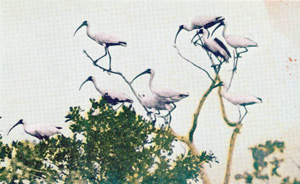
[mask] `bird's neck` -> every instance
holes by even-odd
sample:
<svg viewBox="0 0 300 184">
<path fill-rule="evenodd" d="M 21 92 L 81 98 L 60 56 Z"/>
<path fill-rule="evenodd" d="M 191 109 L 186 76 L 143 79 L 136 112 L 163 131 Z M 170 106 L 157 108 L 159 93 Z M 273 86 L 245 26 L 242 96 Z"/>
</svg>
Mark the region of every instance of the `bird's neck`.
<svg viewBox="0 0 300 184">
<path fill-rule="evenodd" d="M 203 40 L 206 41 L 208 40 L 208 34 L 207 30 L 204 29 L 203 32 Z"/>
<path fill-rule="evenodd" d="M 224 26 L 222 34 L 225 39 L 226 37 L 225 33 L 227 28 L 227 24 L 224 24 Z"/>
<path fill-rule="evenodd" d="M 104 95 L 103 89 L 102 91 L 101 89 L 96 82 L 95 79 L 92 81 L 97 91 L 102 95 Z"/>
<path fill-rule="evenodd" d="M 152 82 L 153 84 L 154 73 L 152 73 L 150 74 L 149 85 L 150 90 L 153 94 L 153 86 Z"/>
<path fill-rule="evenodd" d="M 86 27 L 86 32 L 89 38 L 92 38 L 90 39 L 95 40 L 94 36 L 90 31 L 90 27 L 89 23 Z"/>
</svg>

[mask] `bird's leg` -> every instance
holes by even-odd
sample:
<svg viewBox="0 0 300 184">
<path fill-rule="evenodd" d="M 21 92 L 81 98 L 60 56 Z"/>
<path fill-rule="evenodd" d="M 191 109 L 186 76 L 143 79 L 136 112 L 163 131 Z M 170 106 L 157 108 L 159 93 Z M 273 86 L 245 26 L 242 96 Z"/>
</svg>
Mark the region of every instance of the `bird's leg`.
<svg viewBox="0 0 300 184">
<path fill-rule="evenodd" d="M 156 120 L 157 120 L 155 115 L 154 114 L 154 119 L 152 121 L 152 126 L 155 127 Z M 152 117 L 151 118 L 152 120 Z"/>
<path fill-rule="evenodd" d="M 237 53 L 238 57 L 241 58 L 241 56 L 239 56 L 243 53 L 249 52 L 248 51 L 248 50 L 245 46 L 244 48 L 245 50 L 241 52 Z"/>
<path fill-rule="evenodd" d="M 111 56 L 109 51 L 107 47 L 107 51 L 109 56 L 109 71 L 111 71 Z"/>
<path fill-rule="evenodd" d="M 197 39 L 194 43 L 194 41 L 195 37 L 199 35 L 199 31 L 196 31 L 196 33 L 193 37 L 191 41 L 191 43 L 193 43 L 196 47 L 196 45 L 198 41 Z"/>
<path fill-rule="evenodd" d="M 160 111 L 158 109 L 156 114 L 155 112 L 156 115 L 160 115 Z"/>
<path fill-rule="evenodd" d="M 116 108 L 115 112 L 116 111 L 125 104 L 124 103 L 124 102 L 117 108 Z"/>
<path fill-rule="evenodd" d="M 238 106 L 239 114 L 239 121 L 238 121 L 240 124 L 241 120 L 240 122 L 241 118 L 241 115 L 240 106 Z"/>
<path fill-rule="evenodd" d="M 211 37 L 210 36 L 210 33 L 208 29 L 207 30 L 208 33 L 207 38 Z"/>
<path fill-rule="evenodd" d="M 171 105 L 172 103 L 173 107 L 171 110 L 171 112 L 170 110 L 166 116 L 170 115 L 172 111 L 176 108 L 176 106 L 172 101 Z"/>
<path fill-rule="evenodd" d="M 105 51 L 105 54 L 99 58 L 94 61 L 94 65 L 95 64 L 101 59 L 107 55 L 108 51 L 108 47 L 106 46 L 104 47 Z"/>
<path fill-rule="evenodd" d="M 231 86 L 233 80 L 234 74 L 236 70 L 237 60 L 238 62 L 238 57 L 236 57 L 233 51 L 234 58 L 233 67 L 230 81 L 228 87 L 226 91 L 228 91 Z"/>
<path fill-rule="evenodd" d="M 172 118 L 171 114 L 169 114 L 169 118 L 168 123 L 170 125 Z"/>
<path fill-rule="evenodd" d="M 241 123 L 242 121 L 248 112 L 246 106 L 242 106 L 245 108 L 245 113 L 241 120 L 240 121 Z"/>
</svg>

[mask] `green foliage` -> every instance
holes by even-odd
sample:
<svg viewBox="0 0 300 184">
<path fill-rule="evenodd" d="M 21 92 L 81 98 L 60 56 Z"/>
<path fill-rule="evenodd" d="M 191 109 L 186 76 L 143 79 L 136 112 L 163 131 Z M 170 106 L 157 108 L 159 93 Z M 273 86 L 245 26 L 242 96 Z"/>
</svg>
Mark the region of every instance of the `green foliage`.
<svg viewBox="0 0 300 184">
<path fill-rule="evenodd" d="M 244 174 L 239 174 L 235 175 L 235 179 L 238 180 L 244 179 L 246 184 L 247 183 L 253 183 L 253 179 L 255 178 L 259 180 L 269 180 L 270 176 L 273 176 L 280 177 L 282 176 L 278 173 L 278 169 L 280 168 L 281 163 L 283 163 L 285 159 L 279 159 L 275 157 L 274 156 L 272 161 L 267 161 L 267 158 L 271 155 L 275 153 L 283 153 L 284 151 L 285 146 L 284 142 L 279 141 L 275 140 L 274 142 L 270 141 L 266 141 L 266 143 L 264 144 L 260 144 L 256 146 L 250 148 L 250 149 L 252 153 L 253 161 L 253 167 L 254 171 L 252 173 L 244 172 Z M 281 184 L 294 184 L 289 181 L 289 177 L 285 177 L 287 178 L 283 178 Z M 270 170 L 270 174 L 269 175 L 267 169 L 269 165 Z M 295 177 L 294 182 L 298 182 L 296 178 Z"/>
<path fill-rule="evenodd" d="M 72 134 L 69 138 L 63 135 L 58 135 L 47 140 L 34 144 L 27 141 L 14 142 L 10 145 L 4 145 L 0 138 L 0 152 L 1 165 L 7 165 L 1 168 L 0 178 L 2 182 L 11 183 L 23 183 L 27 181 L 45 183 L 53 183 L 57 182 L 72 183 L 80 182 L 103 183 L 133 183 L 138 181 L 145 183 L 187 183 L 188 178 L 197 181 L 201 163 L 215 160 L 214 154 L 203 152 L 200 156 L 182 155 L 174 155 L 173 150 L 175 138 L 167 129 L 157 129 L 153 127 L 151 122 L 146 121 L 142 116 L 137 115 L 135 111 L 130 107 L 123 106 L 118 112 L 103 100 L 98 101 L 91 99 L 91 108 L 82 116 L 83 110 L 79 107 L 70 107 L 70 111 L 66 117 Z"/>
</svg>

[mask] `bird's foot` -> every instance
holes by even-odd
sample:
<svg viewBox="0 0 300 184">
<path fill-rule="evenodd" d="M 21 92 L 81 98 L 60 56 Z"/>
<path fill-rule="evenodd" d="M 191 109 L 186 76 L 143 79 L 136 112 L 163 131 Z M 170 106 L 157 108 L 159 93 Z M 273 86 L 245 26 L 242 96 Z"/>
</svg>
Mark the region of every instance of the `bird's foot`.
<svg viewBox="0 0 300 184">
<path fill-rule="evenodd" d="M 148 111 L 147 114 L 147 116 L 151 116 L 152 112 Z"/>
</svg>

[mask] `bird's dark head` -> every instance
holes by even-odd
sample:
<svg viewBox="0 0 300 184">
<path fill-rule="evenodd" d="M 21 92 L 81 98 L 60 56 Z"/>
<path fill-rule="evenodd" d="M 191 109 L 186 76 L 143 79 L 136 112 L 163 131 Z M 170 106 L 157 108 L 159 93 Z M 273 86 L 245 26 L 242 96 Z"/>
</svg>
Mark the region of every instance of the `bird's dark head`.
<svg viewBox="0 0 300 184">
<path fill-rule="evenodd" d="M 82 26 L 87 26 L 88 25 L 88 21 L 86 19 L 84 22 L 83 20 Z"/>
<path fill-rule="evenodd" d="M 94 77 L 92 76 L 90 76 L 85 80 L 89 81 L 93 81 L 94 79 Z"/>
<path fill-rule="evenodd" d="M 10 131 L 15 127 L 20 124 L 24 124 L 23 119 L 20 119 L 9 131 L 7 135 L 9 135 Z"/>
<path fill-rule="evenodd" d="M 142 75 L 147 74 L 153 74 L 154 72 L 154 70 L 149 68 L 150 69 L 148 69 L 141 73 L 136 76 L 130 83 L 133 83 L 133 81 Z"/>
<path fill-rule="evenodd" d="M 74 35 L 75 37 L 75 35 L 80 28 L 84 26 L 88 26 L 88 21 L 84 20 L 86 21 L 82 21 L 84 22 L 78 27 L 74 33 L 73 37 Z"/>
<path fill-rule="evenodd" d="M 203 34 L 204 33 L 204 29 L 202 27 L 198 32 L 199 34 Z"/>
<path fill-rule="evenodd" d="M 217 18 L 216 16 L 216 21 L 222 21 L 226 19 L 222 16 L 218 16 Z"/>
<path fill-rule="evenodd" d="M 89 76 L 81 85 L 79 89 L 79 91 L 80 91 L 82 87 L 86 82 L 90 81 L 94 82 L 94 77 L 93 76 Z"/>
<path fill-rule="evenodd" d="M 175 37 L 174 44 L 176 44 L 177 37 L 182 29 L 184 29 L 184 25 L 180 25 Z"/>
</svg>

